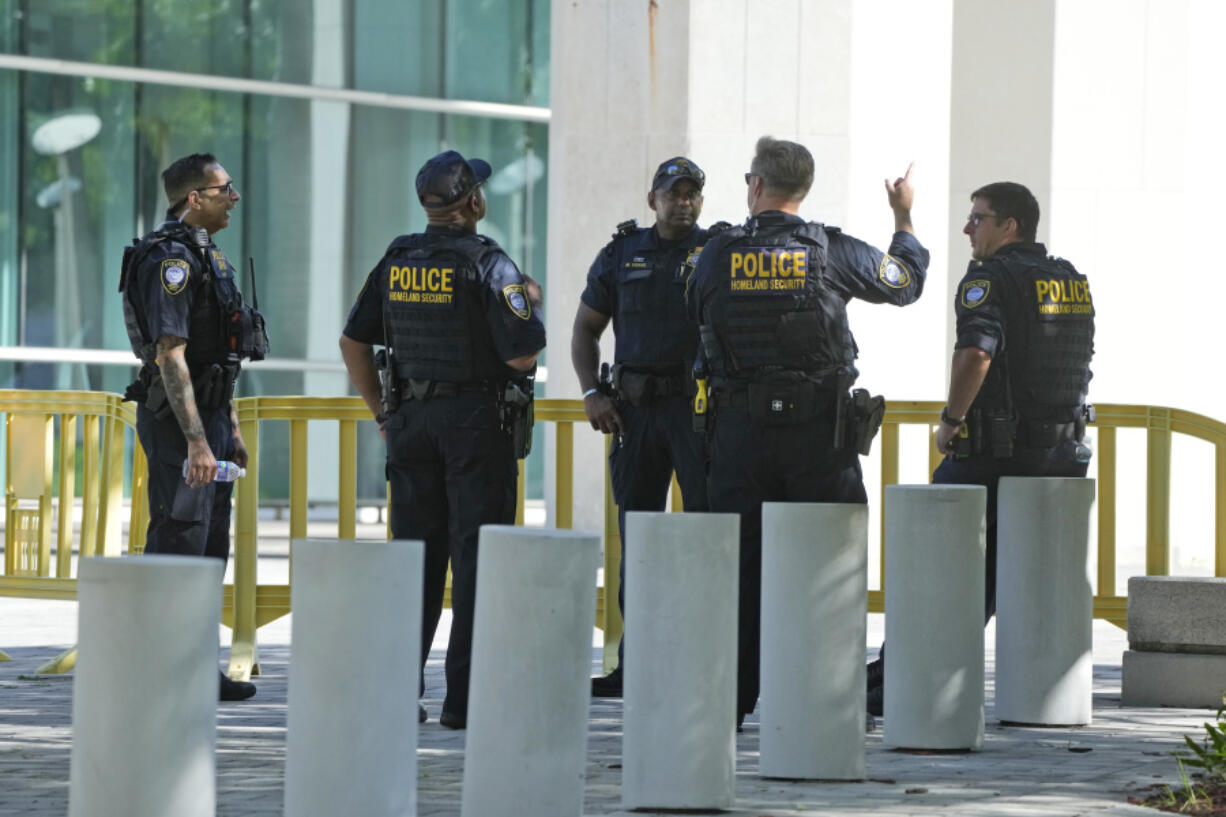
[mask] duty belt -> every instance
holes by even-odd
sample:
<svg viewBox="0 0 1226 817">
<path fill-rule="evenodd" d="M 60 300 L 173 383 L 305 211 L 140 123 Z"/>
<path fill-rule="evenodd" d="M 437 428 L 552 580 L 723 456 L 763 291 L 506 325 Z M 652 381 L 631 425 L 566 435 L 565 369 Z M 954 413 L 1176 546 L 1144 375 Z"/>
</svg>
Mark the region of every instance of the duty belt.
<svg viewBox="0 0 1226 817">
<path fill-rule="evenodd" d="M 401 379 L 400 383 L 401 393 L 408 399 L 415 399 L 423 401 L 441 397 L 451 397 L 463 395 L 486 395 L 492 397 L 496 396 L 496 385 L 489 381 L 459 382 L 410 379 Z"/>
<path fill-rule="evenodd" d="M 1033 448 L 1052 448 L 1067 440 L 1080 440 L 1084 435 L 1084 424 L 1075 422 L 1065 422 L 1061 423 L 1042 421 L 1029 421 L 1023 420 L 1018 427 L 1016 441 L 1018 445 Z"/>
<path fill-rule="evenodd" d="M 672 397 L 687 396 L 691 393 L 691 381 L 683 374 L 661 374 L 639 371 L 618 365 L 614 369 L 613 379 L 614 387 L 620 397 L 633 406 L 643 405 L 655 399 L 664 399 Z"/>
<path fill-rule="evenodd" d="M 750 405 L 750 389 L 745 386 L 740 386 L 732 390 L 726 390 L 727 387 L 718 391 L 716 399 L 720 407 L 745 408 Z M 835 390 L 813 384 L 808 384 L 802 387 L 811 391 L 820 405 L 828 401 L 833 409 L 833 400 L 839 394 Z"/>
</svg>

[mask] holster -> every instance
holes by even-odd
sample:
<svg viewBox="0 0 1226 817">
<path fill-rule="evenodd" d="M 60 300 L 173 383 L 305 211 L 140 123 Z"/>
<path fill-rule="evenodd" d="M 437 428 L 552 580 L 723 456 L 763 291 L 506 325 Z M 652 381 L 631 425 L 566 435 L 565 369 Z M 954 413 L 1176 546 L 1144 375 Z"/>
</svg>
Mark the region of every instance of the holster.
<svg viewBox="0 0 1226 817">
<path fill-rule="evenodd" d="M 386 348 L 377 350 L 375 357 L 380 388 L 380 412 L 385 417 L 389 416 L 398 409 L 401 401 L 400 385 L 394 370 L 393 352 Z"/>
<path fill-rule="evenodd" d="M 1014 445 L 1017 429 L 1017 419 L 1011 412 L 1001 410 L 984 412 L 984 417 L 986 442 L 994 458 L 1008 458 L 1013 456 Z"/>
<path fill-rule="evenodd" d="M 233 395 L 234 387 L 240 366 L 236 363 L 226 364 L 212 364 L 193 380 L 193 390 L 197 407 L 202 410 L 214 409 L 229 403 Z"/>
<path fill-rule="evenodd" d="M 153 413 L 156 420 L 165 420 L 173 415 L 173 408 L 169 401 L 161 376 L 157 375 L 153 377 L 145 389 L 144 401 L 147 408 Z"/>
<path fill-rule="evenodd" d="M 849 449 L 863 456 L 867 456 L 871 451 L 872 442 L 878 432 L 883 421 L 886 406 L 884 396 L 871 396 L 866 389 L 855 389 L 846 399 L 846 409 L 842 414 L 846 424 L 845 433 L 845 440 Z"/>
<path fill-rule="evenodd" d="M 515 459 L 524 459 L 530 454 L 532 447 L 532 435 L 534 423 L 534 401 L 533 381 L 508 381 L 500 392 L 498 401 L 503 430 L 510 436 Z"/>
</svg>

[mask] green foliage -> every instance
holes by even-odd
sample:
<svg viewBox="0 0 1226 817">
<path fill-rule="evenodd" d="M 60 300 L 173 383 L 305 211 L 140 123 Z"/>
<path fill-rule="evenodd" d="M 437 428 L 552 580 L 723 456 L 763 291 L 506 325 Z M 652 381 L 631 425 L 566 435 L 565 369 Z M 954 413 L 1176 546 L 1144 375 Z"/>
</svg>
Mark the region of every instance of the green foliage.
<svg viewBox="0 0 1226 817">
<path fill-rule="evenodd" d="M 1223 704 L 1217 711 L 1217 724 L 1203 723 L 1206 735 L 1199 744 L 1190 735 L 1184 738 L 1190 752 L 1178 752 L 1174 753 L 1182 772 L 1184 766 L 1199 768 L 1207 780 L 1221 784 L 1226 784 L 1226 695 L 1223 695 Z"/>
</svg>

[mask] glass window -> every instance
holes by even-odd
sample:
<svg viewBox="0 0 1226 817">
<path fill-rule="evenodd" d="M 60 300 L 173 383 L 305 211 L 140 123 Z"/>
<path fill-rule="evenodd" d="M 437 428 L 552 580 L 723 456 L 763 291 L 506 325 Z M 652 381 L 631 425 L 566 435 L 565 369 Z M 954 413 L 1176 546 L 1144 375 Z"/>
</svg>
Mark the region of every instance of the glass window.
<svg viewBox="0 0 1226 817">
<path fill-rule="evenodd" d="M 416 95 L 548 106 L 549 1 L 453 0 L 202 0 L 190 3 L 105 0 L 6 0 L 7 18 L 21 21 L 23 38 L 4 49 L 43 57 L 212 75 L 319 84 Z M 346 69 L 334 83 L 316 75 L 317 62 L 330 59 L 337 43 L 354 54 L 352 70 Z M 472 58 L 481 56 L 482 68 L 474 71 Z"/>
<path fill-rule="evenodd" d="M 167 204 L 159 174 L 175 159 L 194 152 L 213 152 L 237 183 L 241 199 L 230 226 L 215 239 L 240 269 L 244 294 L 252 297 L 247 258 L 256 264 L 260 308 L 268 320 L 272 357 L 283 363 L 251 368 L 240 381 L 240 394 L 350 394 L 335 344 L 357 290 L 392 238 L 425 227 L 413 180 L 426 158 L 448 147 L 490 161 L 495 171 L 487 187 L 488 214 L 479 228 L 502 245 L 525 273 L 544 279 L 547 131 L 544 124 L 0 69 L 0 118 L 15 125 L 0 131 L 0 345 L 128 350 L 117 285 L 123 247 L 164 220 Z M 355 87 L 395 94 L 547 105 L 549 1 L 504 4 L 490 0 L 313 0 L 205 0 L 191 5 L 103 0 L 0 0 L 0 51 L 200 74 Z M 134 373 L 130 367 L 65 362 L 0 366 L 0 385 L 30 388 L 83 388 L 122 392 Z M 272 424 L 261 439 L 263 493 L 286 496 L 287 437 Z M 361 442 L 360 496 L 383 496 L 382 442 L 373 430 Z M 474 53 L 486 67 L 472 71 Z"/>
</svg>

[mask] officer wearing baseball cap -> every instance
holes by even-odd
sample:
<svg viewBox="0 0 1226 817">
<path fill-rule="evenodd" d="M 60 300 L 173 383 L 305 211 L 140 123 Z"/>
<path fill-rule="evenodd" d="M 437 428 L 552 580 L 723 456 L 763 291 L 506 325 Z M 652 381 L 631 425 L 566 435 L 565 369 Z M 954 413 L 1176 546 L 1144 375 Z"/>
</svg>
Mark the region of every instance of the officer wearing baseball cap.
<svg viewBox="0 0 1226 817">
<path fill-rule="evenodd" d="M 489 163 L 450 150 L 426 161 L 416 177 L 417 194 L 429 220 L 425 232 L 396 237 L 369 275 L 351 311 L 339 344 L 351 379 L 377 420 L 387 445 L 386 473 L 390 483 L 389 519 L 393 539 L 422 539 L 426 544 L 421 649 L 423 670 L 441 613 L 448 562 L 452 571 L 452 624 L 445 668 L 447 689 L 440 717 L 442 726 L 462 730 L 466 725 L 479 529 L 482 524 L 514 524 L 517 474 L 516 434 L 531 426 L 523 407 L 530 403 L 537 356 L 545 344 L 539 285 L 521 272 L 495 241 L 475 231 L 487 208 L 482 186 L 492 173 Z M 378 367 L 372 349 L 382 345 Z M 425 708 L 419 705 L 419 720 L 426 720 Z"/>
<path fill-rule="evenodd" d="M 694 432 L 690 409 L 693 380 L 690 375 L 698 342 L 697 324 L 686 314 L 685 285 L 709 232 L 696 225 L 702 209 L 705 174 L 695 162 L 680 155 L 658 165 L 646 201 L 657 217 L 651 228 L 639 228 L 633 220 L 620 223 L 612 240 L 599 252 L 590 269 L 573 327 L 571 354 L 583 396 L 585 412 L 593 428 L 614 435 L 608 460 L 624 549 L 635 545 L 624 541 L 625 511 L 663 511 L 673 471 L 677 472 L 685 511 L 706 511 L 704 436 Z M 611 384 L 599 383 L 599 339 L 611 320 L 616 338 Z M 593 696 L 620 697 L 624 643 L 619 646 L 619 665 L 609 675 L 592 679 Z M 618 601 L 624 608 L 624 557 Z"/>
</svg>

